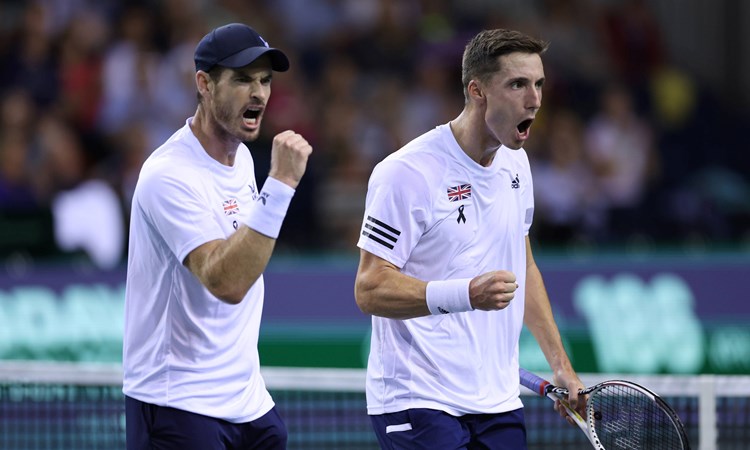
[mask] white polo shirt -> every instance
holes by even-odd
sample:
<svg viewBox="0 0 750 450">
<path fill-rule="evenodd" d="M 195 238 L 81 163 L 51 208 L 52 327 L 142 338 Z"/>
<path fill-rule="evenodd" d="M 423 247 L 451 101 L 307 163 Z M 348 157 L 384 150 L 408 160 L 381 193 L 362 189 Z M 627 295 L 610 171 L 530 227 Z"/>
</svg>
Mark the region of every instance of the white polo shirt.
<svg viewBox="0 0 750 450">
<path fill-rule="evenodd" d="M 124 370 L 123 391 L 126 395 L 148 403 L 180 409 L 237 423 L 251 421 L 267 413 L 274 404 L 261 376 L 257 344 L 264 297 L 264 283 L 261 275 L 240 304 L 230 305 L 213 296 L 183 264 L 185 257 L 198 246 L 212 240 L 228 238 L 242 224 L 254 202 L 253 197 L 257 191 L 252 157 L 246 145 L 240 144 L 233 167 L 222 165 L 207 154 L 189 128 L 190 120 L 149 157 L 142 167 L 132 204 L 126 290 L 123 360 Z"/>
<path fill-rule="evenodd" d="M 401 320 L 373 316 L 371 346 L 368 363 L 366 387 L 368 414 L 382 414 L 414 408 L 438 409 L 453 415 L 506 412 L 521 407 L 518 370 L 518 341 L 523 324 L 526 265 L 525 237 L 531 225 L 534 205 L 531 172 L 525 151 L 500 147 L 490 167 L 482 167 L 464 153 L 446 123 L 416 139 L 378 164 L 369 181 L 364 222 L 357 246 L 400 267 L 404 274 L 426 281 L 473 277 L 492 270 L 510 270 L 516 275 L 519 286 L 514 299 L 506 309 L 491 312 L 475 311 Z"/>
</svg>

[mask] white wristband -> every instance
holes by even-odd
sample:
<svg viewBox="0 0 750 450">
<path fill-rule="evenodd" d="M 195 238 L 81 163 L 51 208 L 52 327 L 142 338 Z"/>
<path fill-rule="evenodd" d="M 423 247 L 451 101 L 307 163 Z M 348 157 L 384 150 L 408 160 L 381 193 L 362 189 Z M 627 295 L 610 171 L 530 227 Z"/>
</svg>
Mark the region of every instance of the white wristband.
<svg viewBox="0 0 750 450">
<path fill-rule="evenodd" d="M 428 308 L 433 315 L 472 311 L 469 295 L 469 289 L 470 277 L 463 279 L 458 279 L 428 282 L 426 289 L 426 299 Z"/>
<path fill-rule="evenodd" d="M 272 177 L 268 177 L 265 182 L 261 191 L 257 197 L 248 217 L 245 222 L 250 228 L 264 235 L 274 239 L 278 238 L 279 232 L 288 208 L 295 191 L 295 189 Z"/>
</svg>

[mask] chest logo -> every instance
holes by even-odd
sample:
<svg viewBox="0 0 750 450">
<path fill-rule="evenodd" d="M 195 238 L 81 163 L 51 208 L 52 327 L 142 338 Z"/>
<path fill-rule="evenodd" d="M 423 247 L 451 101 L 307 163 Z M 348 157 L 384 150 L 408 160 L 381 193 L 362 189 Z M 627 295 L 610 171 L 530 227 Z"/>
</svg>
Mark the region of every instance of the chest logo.
<svg viewBox="0 0 750 450">
<path fill-rule="evenodd" d="M 225 215 L 229 216 L 234 215 L 239 213 L 239 207 L 236 199 L 231 199 L 223 201 L 223 208 Z"/>
<path fill-rule="evenodd" d="M 449 202 L 454 202 L 467 199 L 471 197 L 471 184 L 463 184 L 447 188 L 447 194 Z"/>
<path fill-rule="evenodd" d="M 520 183 L 519 178 L 517 173 L 514 178 L 511 179 L 511 188 L 513 189 L 517 189 L 520 187 Z"/>
</svg>

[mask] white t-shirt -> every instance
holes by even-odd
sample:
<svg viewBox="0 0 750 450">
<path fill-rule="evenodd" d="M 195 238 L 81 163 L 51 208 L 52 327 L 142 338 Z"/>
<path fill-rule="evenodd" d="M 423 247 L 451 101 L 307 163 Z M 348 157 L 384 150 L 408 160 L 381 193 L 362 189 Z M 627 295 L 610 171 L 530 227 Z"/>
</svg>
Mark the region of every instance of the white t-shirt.
<svg viewBox="0 0 750 450">
<path fill-rule="evenodd" d="M 424 281 L 470 278 L 492 270 L 510 270 L 516 275 L 519 286 L 514 299 L 506 309 L 491 312 L 475 311 L 397 320 L 374 316 L 366 386 L 368 414 L 384 414 L 414 408 L 438 409 L 453 415 L 505 412 L 523 407 L 519 398 L 518 342 L 523 323 L 526 268 L 526 237 L 533 217 L 533 189 L 528 159 L 524 150 L 499 149 L 490 167 L 482 167 L 462 151 L 448 125 L 442 125 L 416 139 L 378 164 L 369 181 L 365 213 L 359 247 L 396 265 L 405 274 Z"/>
<path fill-rule="evenodd" d="M 189 127 L 190 120 L 150 156 L 143 165 L 135 191 L 132 206 L 126 291 L 124 345 L 124 393 L 143 402 L 180 409 L 237 423 L 251 421 L 267 413 L 274 405 L 261 376 L 257 344 L 264 297 L 264 283 L 261 275 L 240 304 L 230 305 L 213 296 L 182 263 L 187 255 L 198 246 L 212 240 L 228 238 L 243 223 L 250 209 L 256 205 L 254 198 L 257 191 L 252 157 L 246 145 L 240 144 L 233 167 L 222 165 L 207 154 Z"/>
</svg>

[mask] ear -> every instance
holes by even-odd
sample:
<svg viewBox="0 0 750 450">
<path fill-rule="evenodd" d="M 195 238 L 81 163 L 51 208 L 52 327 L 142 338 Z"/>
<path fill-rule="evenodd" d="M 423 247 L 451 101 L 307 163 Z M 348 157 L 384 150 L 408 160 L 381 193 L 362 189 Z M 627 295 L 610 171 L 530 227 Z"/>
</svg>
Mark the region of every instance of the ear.
<svg viewBox="0 0 750 450">
<path fill-rule="evenodd" d="M 213 88 L 213 83 L 208 73 L 200 70 L 195 74 L 196 87 L 199 93 L 204 96 L 210 92 Z"/>
<path fill-rule="evenodd" d="M 482 88 L 477 80 L 471 80 L 467 86 L 467 90 L 470 98 L 477 100 L 482 101 L 484 100 L 484 96 Z"/>
</svg>

